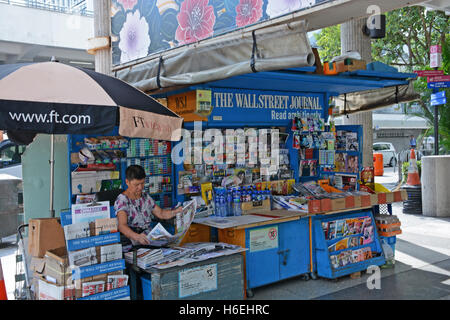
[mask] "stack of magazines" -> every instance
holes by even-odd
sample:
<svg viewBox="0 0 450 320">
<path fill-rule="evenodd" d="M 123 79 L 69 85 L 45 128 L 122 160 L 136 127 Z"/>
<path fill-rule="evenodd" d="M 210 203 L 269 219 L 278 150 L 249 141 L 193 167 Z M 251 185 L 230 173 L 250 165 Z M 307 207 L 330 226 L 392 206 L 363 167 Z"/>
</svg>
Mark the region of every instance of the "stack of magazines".
<svg viewBox="0 0 450 320">
<path fill-rule="evenodd" d="M 304 197 L 294 196 L 272 196 L 273 202 L 273 208 L 276 209 L 285 209 L 295 211 L 302 211 L 307 212 L 308 210 L 308 206 L 307 201 Z"/>
<path fill-rule="evenodd" d="M 164 258 L 163 252 L 162 249 L 146 249 L 142 248 L 137 250 L 137 264 L 139 268 L 145 269 L 151 266 Z M 133 251 L 131 251 L 124 254 L 126 262 L 131 263 L 133 263 Z"/>
</svg>

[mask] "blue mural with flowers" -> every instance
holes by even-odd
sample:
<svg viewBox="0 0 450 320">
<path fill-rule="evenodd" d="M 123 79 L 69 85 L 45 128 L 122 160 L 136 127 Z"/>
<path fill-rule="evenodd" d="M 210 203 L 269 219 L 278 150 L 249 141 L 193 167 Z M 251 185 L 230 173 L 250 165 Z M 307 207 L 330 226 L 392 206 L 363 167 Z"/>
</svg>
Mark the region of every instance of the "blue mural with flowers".
<svg viewBox="0 0 450 320">
<path fill-rule="evenodd" d="M 111 9 L 112 49 L 113 64 L 117 65 L 145 57 L 152 54 L 229 32 L 233 30 L 287 14 L 296 11 L 308 8 L 331 0 L 112 0 Z"/>
</svg>

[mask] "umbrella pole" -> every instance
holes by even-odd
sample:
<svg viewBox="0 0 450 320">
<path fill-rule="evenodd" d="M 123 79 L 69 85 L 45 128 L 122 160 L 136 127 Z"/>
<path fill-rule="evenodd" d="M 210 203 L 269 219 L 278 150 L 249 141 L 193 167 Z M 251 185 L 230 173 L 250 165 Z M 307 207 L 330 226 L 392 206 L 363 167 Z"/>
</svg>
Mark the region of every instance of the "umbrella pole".
<svg viewBox="0 0 450 320">
<path fill-rule="evenodd" d="M 51 134 L 50 145 L 50 161 L 49 159 L 50 167 L 50 217 L 55 217 L 54 204 L 54 134 Z"/>
</svg>

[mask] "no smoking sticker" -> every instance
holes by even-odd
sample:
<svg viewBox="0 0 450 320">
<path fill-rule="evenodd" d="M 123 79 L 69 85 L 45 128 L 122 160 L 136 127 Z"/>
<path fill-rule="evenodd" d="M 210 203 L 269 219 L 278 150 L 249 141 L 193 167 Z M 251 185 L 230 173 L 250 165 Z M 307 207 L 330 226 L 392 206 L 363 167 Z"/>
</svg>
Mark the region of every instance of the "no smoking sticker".
<svg viewBox="0 0 450 320">
<path fill-rule="evenodd" d="M 278 226 L 273 227 L 259 229 L 253 230 L 250 231 L 250 252 L 254 252 L 276 248 L 278 247 Z"/>
</svg>

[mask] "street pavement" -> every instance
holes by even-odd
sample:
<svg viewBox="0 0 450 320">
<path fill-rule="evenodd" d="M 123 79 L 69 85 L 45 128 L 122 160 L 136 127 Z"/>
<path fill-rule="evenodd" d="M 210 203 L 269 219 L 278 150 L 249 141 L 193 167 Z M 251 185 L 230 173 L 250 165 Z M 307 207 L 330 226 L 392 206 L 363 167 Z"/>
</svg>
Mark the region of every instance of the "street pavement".
<svg viewBox="0 0 450 320">
<path fill-rule="evenodd" d="M 301 276 L 288 279 L 276 283 L 253 289 L 254 296 L 248 300 L 377 300 L 450 300 L 450 217 L 446 218 L 428 217 L 422 215 L 408 214 L 403 214 L 402 209 L 403 204 L 399 202 L 392 205 L 393 214 L 398 216 L 401 222 L 402 234 L 398 235 L 395 250 L 395 265 L 391 268 L 381 268 L 380 288 L 369 289 L 368 282 L 373 283 L 371 274 L 363 272 L 359 278 L 343 277 L 336 280 L 331 280 L 320 278 L 308 280 Z M 13 300 L 15 287 L 14 278 L 16 271 L 15 255 L 17 251 L 16 235 L 4 238 L 0 248 L 0 254 L 7 291 L 8 299 Z M 381 183 L 391 190 L 397 185 L 398 171 L 394 172 L 393 168 L 385 168 L 385 175 L 376 178 L 376 182 Z"/>
</svg>

